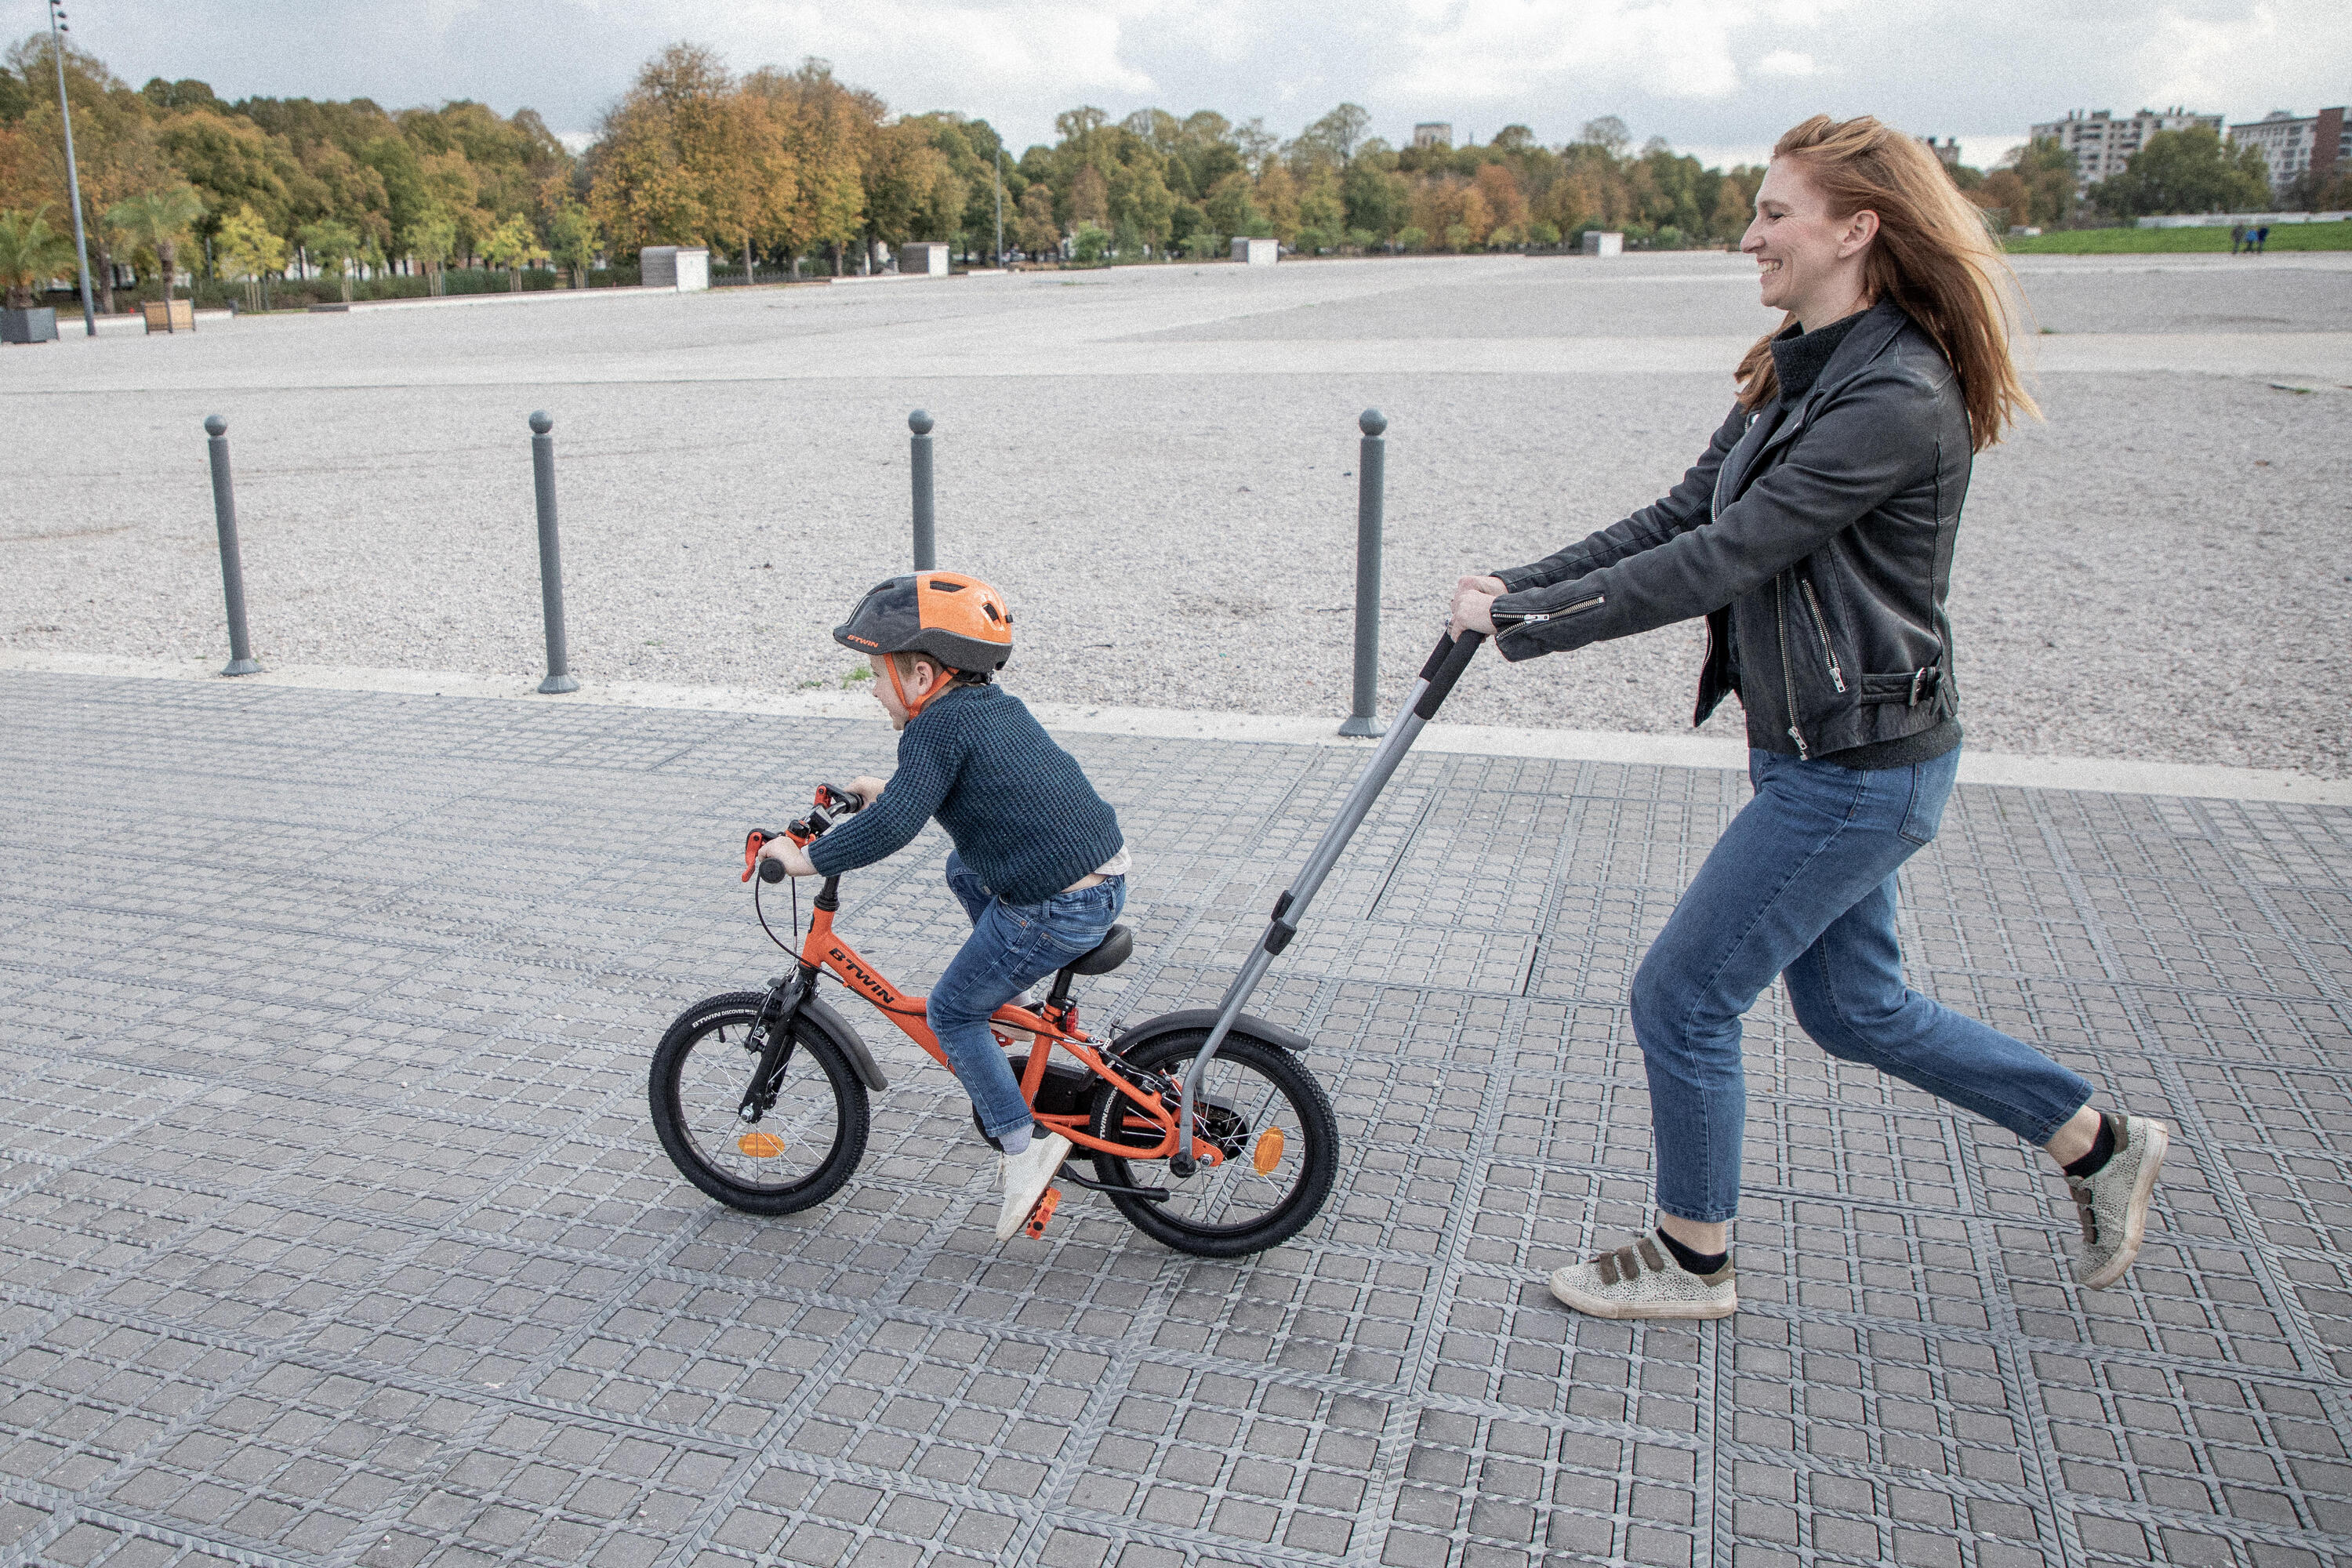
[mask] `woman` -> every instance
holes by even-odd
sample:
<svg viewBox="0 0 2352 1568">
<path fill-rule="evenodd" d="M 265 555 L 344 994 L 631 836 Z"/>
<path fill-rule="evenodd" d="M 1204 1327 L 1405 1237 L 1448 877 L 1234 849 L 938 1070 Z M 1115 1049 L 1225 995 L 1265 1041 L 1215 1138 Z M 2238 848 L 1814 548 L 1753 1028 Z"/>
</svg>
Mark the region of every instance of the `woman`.
<svg viewBox="0 0 2352 1568">
<path fill-rule="evenodd" d="M 2118 1280 L 2136 1257 L 2168 1133 L 2158 1121 L 2094 1110 L 2088 1083 L 2035 1050 L 1906 987 L 1895 922 L 1897 867 L 1934 837 L 1957 773 L 1961 737 L 1946 598 L 1955 536 L 1973 458 L 2019 414 L 2038 414 L 2008 357 L 2007 271 L 1981 219 L 1923 146 L 1866 117 L 1838 123 L 1822 115 L 1794 128 L 1778 142 L 1741 247 L 1759 266 L 1762 304 L 1786 314 L 1738 368 L 1738 399 L 1705 453 L 1669 495 L 1618 523 L 1531 565 L 1460 581 L 1454 625 L 1487 633 L 1514 662 L 1705 616 L 1710 635 L 1695 723 L 1734 691 L 1746 710 L 1754 795 L 1726 830 L 1637 972 L 1630 1008 L 1651 1091 L 1660 1214 L 1656 1236 L 1554 1273 L 1553 1293 L 1577 1310 L 1609 1318 L 1719 1318 L 1738 1309 L 1729 1252 L 1745 1111 L 1739 1020 L 1774 976 L 1784 976 L 1798 1021 L 1832 1055 L 1867 1064 L 2010 1128 L 2063 1166 L 2084 1230 L 2079 1282 L 2095 1289 Z"/>
</svg>

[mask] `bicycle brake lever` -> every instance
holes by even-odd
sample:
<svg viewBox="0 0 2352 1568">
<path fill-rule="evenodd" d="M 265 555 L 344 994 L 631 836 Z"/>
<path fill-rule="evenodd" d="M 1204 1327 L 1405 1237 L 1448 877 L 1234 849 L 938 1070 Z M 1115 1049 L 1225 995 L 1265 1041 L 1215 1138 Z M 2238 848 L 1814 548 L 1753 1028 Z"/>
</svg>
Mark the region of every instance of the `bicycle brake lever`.
<svg viewBox="0 0 2352 1568">
<path fill-rule="evenodd" d="M 744 868 L 740 880 L 748 883 L 756 870 L 760 852 L 766 843 L 777 836 L 769 830 L 755 828 L 747 833 L 744 849 Z"/>
</svg>

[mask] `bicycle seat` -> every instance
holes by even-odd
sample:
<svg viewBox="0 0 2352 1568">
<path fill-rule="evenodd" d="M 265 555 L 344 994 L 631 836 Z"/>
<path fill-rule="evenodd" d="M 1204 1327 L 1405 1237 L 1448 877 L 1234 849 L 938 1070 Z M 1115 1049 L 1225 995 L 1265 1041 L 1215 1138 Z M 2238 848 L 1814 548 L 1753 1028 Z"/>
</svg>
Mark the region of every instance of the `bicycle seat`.
<svg viewBox="0 0 2352 1568">
<path fill-rule="evenodd" d="M 1062 973 L 1075 975 L 1097 975 L 1114 971 L 1124 963 L 1131 954 L 1133 947 L 1132 929 L 1124 924 L 1114 924 L 1105 938 L 1097 947 L 1065 967 Z"/>
</svg>

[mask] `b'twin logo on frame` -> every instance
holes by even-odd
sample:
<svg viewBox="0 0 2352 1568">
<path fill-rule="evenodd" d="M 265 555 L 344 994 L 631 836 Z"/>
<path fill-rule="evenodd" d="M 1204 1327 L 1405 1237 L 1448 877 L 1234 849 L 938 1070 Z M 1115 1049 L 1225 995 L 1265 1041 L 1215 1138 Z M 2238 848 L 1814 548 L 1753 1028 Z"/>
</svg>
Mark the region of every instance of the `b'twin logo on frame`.
<svg viewBox="0 0 2352 1568">
<path fill-rule="evenodd" d="M 898 999 L 887 985 L 866 971 L 836 944 L 828 950 L 827 957 L 856 981 L 868 994 L 886 1006 L 895 1005 Z"/>
</svg>

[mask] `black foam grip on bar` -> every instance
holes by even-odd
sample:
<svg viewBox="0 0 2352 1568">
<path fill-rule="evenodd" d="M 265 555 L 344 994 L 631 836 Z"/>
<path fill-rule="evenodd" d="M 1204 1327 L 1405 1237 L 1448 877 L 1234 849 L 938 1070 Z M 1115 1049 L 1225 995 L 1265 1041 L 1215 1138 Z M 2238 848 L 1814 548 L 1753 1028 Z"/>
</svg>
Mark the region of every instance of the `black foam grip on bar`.
<svg viewBox="0 0 2352 1568">
<path fill-rule="evenodd" d="M 1269 955 L 1278 955 L 1284 951 L 1297 932 L 1298 927 L 1294 923 L 1277 918 L 1271 921 L 1263 942 L 1264 948 Z"/>
<path fill-rule="evenodd" d="M 1415 714 L 1425 721 L 1433 719 L 1480 645 L 1486 640 L 1485 634 L 1466 629 L 1455 638 L 1439 668 L 1428 679 L 1430 682 L 1414 710 Z"/>
<path fill-rule="evenodd" d="M 1454 648 L 1454 637 L 1448 634 L 1442 637 L 1420 671 L 1418 679 L 1425 681 L 1433 680 Z"/>
</svg>

